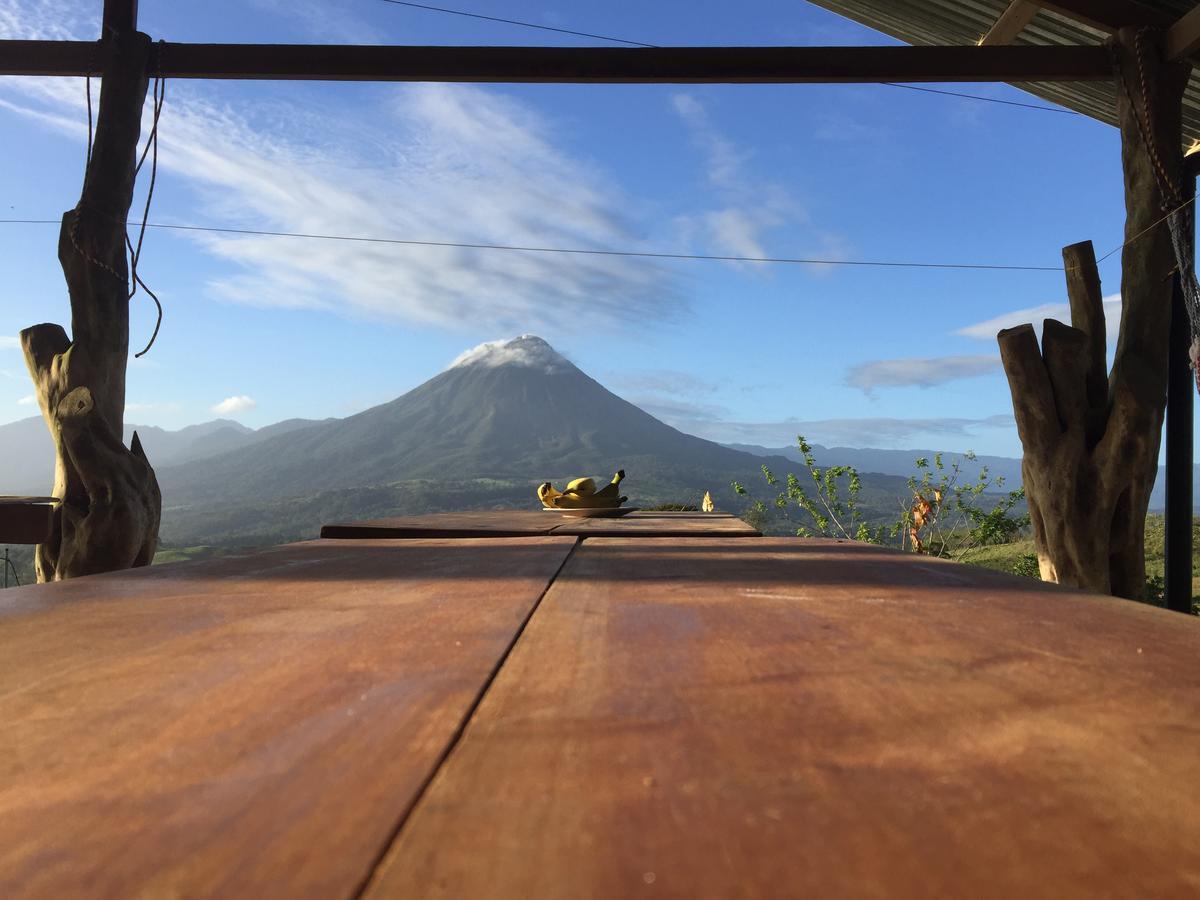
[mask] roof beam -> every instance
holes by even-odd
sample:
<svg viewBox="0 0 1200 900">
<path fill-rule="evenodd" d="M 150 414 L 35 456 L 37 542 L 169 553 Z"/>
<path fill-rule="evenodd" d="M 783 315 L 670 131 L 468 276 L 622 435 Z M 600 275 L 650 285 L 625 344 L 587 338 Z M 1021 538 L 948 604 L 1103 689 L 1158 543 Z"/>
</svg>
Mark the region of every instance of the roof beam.
<svg viewBox="0 0 1200 900">
<path fill-rule="evenodd" d="M 152 72 L 173 78 L 280 80 L 479 82 L 512 83 L 824 83 L 1056 81 L 1101 80 L 1113 77 L 1108 52 L 1100 47 L 1026 46 L 980 47 L 706 47 L 646 48 L 462 47 L 198 44 L 156 44 L 150 62 Z M 91 42 L 0 41 L 0 75 L 44 75 L 77 76 L 100 73 L 107 50 Z"/>
<path fill-rule="evenodd" d="M 1040 5 L 1030 0 L 1013 0 L 980 41 L 978 46 L 1000 46 L 1010 44 L 1040 11 Z"/>
<path fill-rule="evenodd" d="M 1175 21 L 1172 16 L 1157 9 L 1132 0 L 1039 0 L 1041 6 L 1101 31 L 1112 32 L 1127 26 L 1149 26 L 1168 27 Z"/>
<path fill-rule="evenodd" d="M 1168 60 L 1173 61 L 1189 55 L 1200 48 L 1200 4 L 1173 23 L 1168 31 L 1166 41 L 1166 52 Z"/>
</svg>

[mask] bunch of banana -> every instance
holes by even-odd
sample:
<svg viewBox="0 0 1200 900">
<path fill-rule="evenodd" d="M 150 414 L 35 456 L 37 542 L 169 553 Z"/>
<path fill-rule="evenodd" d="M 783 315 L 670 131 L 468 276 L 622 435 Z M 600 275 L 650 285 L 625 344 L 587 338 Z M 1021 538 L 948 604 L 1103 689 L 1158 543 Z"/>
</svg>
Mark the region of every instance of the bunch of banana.
<svg viewBox="0 0 1200 900">
<path fill-rule="evenodd" d="M 550 509 L 606 509 L 619 507 L 627 498 L 619 495 L 619 486 L 625 475 L 624 470 L 619 470 L 613 477 L 611 482 L 598 491 L 593 478 L 579 478 L 568 483 L 564 491 L 557 491 L 549 481 L 539 486 L 537 493 L 544 507 Z"/>
</svg>

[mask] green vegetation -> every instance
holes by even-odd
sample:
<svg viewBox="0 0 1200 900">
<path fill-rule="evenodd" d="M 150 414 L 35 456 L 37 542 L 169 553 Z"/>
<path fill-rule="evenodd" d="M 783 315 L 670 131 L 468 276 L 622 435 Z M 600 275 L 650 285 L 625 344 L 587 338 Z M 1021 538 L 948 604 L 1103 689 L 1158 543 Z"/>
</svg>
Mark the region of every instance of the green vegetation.
<svg viewBox="0 0 1200 900">
<path fill-rule="evenodd" d="M 975 461 L 971 452 L 947 465 L 942 455 L 914 460 L 915 474 L 906 480 L 911 506 L 902 501 L 899 517 L 888 520 L 861 506 L 862 480 L 853 466 L 819 467 L 802 435 L 796 441 L 813 486 L 807 489 L 794 474 L 788 474 L 784 487 L 767 466 L 762 467 L 764 481 L 777 493 L 770 501 L 754 497 L 740 481 L 731 484 L 736 494 L 748 501 L 740 516 L 763 533 L 790 533 L 892 544 L 909 550 L 1031 578 L 1041 578 L 1034 544 L 1028 535 L 1029 519 L 1022 489 L 1002 491 L 1004 478 L 990 478 L 987 467 L 982 467 L 973 480 L 963 478 L 963 462 Z M 1149 515 L 1145 525 L 1146 603 L 1164 606 L 1164 523 L 1162 515 Z M 1200 521 L 1193 522 L 1193 611 L 1200 616 Z M 797 510 L 804 517 L 798 525 L 790 516 Z"/>
<path fill-rule="evenodd" d="M 996 570 L 1035 578 L 1039 577 L 1037 559 L 1032 538 L 1024 538 L 986 548 L 961 561 Z M 1147 581 L 1147 603 L 1158 606 L 1164 606 L 1164 582 L 1165 574 L 1164 553 L 1165 523 L 1162 515 L 1152 514 L 1147 517 L 1145 533 L 1145 554 Z M 1192 532 L 1193 561 L 1192 578 L 1193 611 L 1200 615 L 1200 527 L 1200 521 L 1194 521 Z"/>
<path fill-rule="evenodd" d="M 801 435 L 797 437 L 797 445 L 813 485 L 811 494 L 796 473 L 787 473 L 783 488 L 778 491 L 772 503 L 783 519 L 793 525 L 797 536 L 817 536 L 880 542 L 883 536 L 883 528 L 869 529 L 858 502 L 862 489 L 862 481 L 854 467 L 844 465 L 830 466 L 823 470 L 816 464 L 810 446 Z M 758 528 L 770 518 L 770 509 L 763 500 L 752 500 L 747 521 Z M 773 488 L 779 487 L 780 481 L 765 463 L 762 472 L 767 484 Z M 789 514 L 793 506 L 807 516 L 807 522 L 795 523 Z M 739 496 L 749 496 L 743 483 L 734 481 L 731 486 Z"/>
<path fill-rule="evenodd" d="M 971 554 L 983 548 L 1015 540 L 1029 525 L 1028 513 L 1014 512 L 1024 501 L 1024 489 L 1013 490 L 998 496 L 993 496 L 1004 484 L 1004 478 L 991 479 L 987 466 L 982 467 L 974 480 L 963 480 L 962 464 L 975 461 L 975 453 L 968 452 L 947 466 L 941 453 L 935 454 L 932 465 L 924 456 L 915 460 L 916 474 L 908 478 L 907 483 L 912 498 L 911 505 L 902 512 L 892 531 L 892 535 L 900 534 L 901 545 L 929 555 L 966 561 Z"/>
<path fill-rule="evenodd" d="M 742 515 L 745 520 L 766 533 L 784 527 L 799 536 L 820 536 L 880 543 L 890 542 L 929 555 L 959 559 L 979 548 L 1011 540 L 1028 526 L 1028 516 L 1023 511 L 1023 489 L 996 494 L 1003 485 L 1003 478 L 991 479 L 985 465 L 973 481 L 963 477 L 963 463 L 976 460 L 971 452 L 947 465 L 940 454 L 915 460 L 916 473 L 906 480 L 908 499 L 892 498 L 900 502 L 899 515 L 868 511 L 861 503 L 864 482 L 854 466 L 838 465 L 821 468 L 814 460 L 812 449 L 803 436 L 797 436 L 797 446 L 812 486 L 806 486 L 801 478 L 789 472 L 781 489 L 779 480 L 767 465 L 761 467 L 766 484 L 777 491 L 770 502 L 753 498 L 742 482 L 731 483 L 736 494 L 750 499 Z M 800 513 L 799 523 L 792 518 L 793 513 Z"/>
<path fill-rule="evenodd" d="M 0 546 L 0 566 L 4 566 L 3 557 L 6 549 L 9 555 L 10 568 L 7 573 L 7 579 L 0 577 L 0 585 L 6 584 L 10 587 L 34 583 L 36 579 L 34 564 L 34 546 L 11 546 L 6 548 Z"/>
</svg>

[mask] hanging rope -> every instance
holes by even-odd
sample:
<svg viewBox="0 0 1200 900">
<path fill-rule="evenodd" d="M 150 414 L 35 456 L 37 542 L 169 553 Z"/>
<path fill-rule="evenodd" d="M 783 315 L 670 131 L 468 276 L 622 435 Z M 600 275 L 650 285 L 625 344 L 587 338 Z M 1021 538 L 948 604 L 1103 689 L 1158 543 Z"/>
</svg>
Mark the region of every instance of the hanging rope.
<svg viewBox="0 0 1200 900">
<path fill-rule="evenodd" d="M 139 285 L 154 302 L 156 309 L 156 323 L 149 341 L 143 350 L 135 354 L 135 359 L 145 355 L 154 344 L 162 324 L 163 310 L 160 300 L 139 275 L 138 268 L 156 181 L 158 150 L 158 134 L 159 122 L 165 95 L 165 78 L 161 75 L 162 59 L 165 46 L 160 40 L 159 71 L 155 78 L 153 90 L 153 113 L 151 131 L 142 154 L 135 168 L 135 179 L 140 172 L 149 153 L 151 160 L 151 174 L 137 244 L 133 245 L 126 232 L 126 243 L 130 256 L 131 286 L 129 300 L 135 295 Z"/>
<path fill-rule="evenodd" d="M 1188 190 L 1184 184 L 1172 177 L 1163 161 L 1161 152 L 1154 138 L 1152 115 L 1149 100 L 1155 87 L 1151 82 L 1146 65 L 1147 53 L 1145 39 L 1148 29 L 1141 29 L 1135 34 L 1134 59 L 1137 66 L 1142 102 L 1139 107 L 1132 94 L 1114 44 L 1111 48 L 1121 85 L 1139 134 L 1151 160 L 1160 197 L 1160 203 L 1169 232 L 1185 307 L 1188 313 L 1190 337 L 1189 360 L 1194 373 L 1198 392 L 1200 392 L 1200 283 L 1197 279 L 1195 261 L 1195 184 Z"/>
<path fill-rule="evenodd" d="M 156 182 L 158 151 L 158 127 L 165 97 L 165 79 L 162 74 L 162 57 L 165 50 L 165 42 L 159 41 L 158 72 L 155 76 L 152 93 L 153 114 L 149 136 L 135 167 L 134 175 L 135 181 L 148 157 L 151 161 L 151 173 L 136 246 L 125 231 L 126 248 L 129 255 L 129 300 L 136 294 L 139 285 L 153 301 L 156 308 L 156 323 L 149 341 L 144 349 L 134 355 L 139 359 L 154 345 L 162 323 L 163 309 L 159 298 L 140 276 L 138 270 Z M 96 258 L 83 249 L 78 240 L 77 233 L 83 207 L 82 201 L 77 205 L 69 233 L 73 248 L 89 263 L 124 281 L 125 277 L 111 266 Z M 89 66 L 89 71 L 85 77 L 88 135 L 84 184 L 86 192 L 93 152 L 94 132 Z"/>
</svg>

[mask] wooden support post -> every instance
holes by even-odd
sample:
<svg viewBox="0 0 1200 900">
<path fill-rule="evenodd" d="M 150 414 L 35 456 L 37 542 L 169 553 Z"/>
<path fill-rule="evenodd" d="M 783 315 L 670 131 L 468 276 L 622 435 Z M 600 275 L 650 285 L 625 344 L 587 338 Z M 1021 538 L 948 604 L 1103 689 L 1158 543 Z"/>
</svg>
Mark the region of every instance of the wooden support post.
<svg viewBox="0 0 1200 900">
<path fill-rule="evenodd" d="M 1114 38 L 1118 64 L 1118 103 L 1127 214 L 1122 279 L 1122 316 L 1114 364 L 1105 382 L 1104 327 L 1100 282 L 1090 241 L 1063 249 L 1073 325 L 1046 320 L 1040 352 L 1032 325 L 1000 331 L 998 338 L 1024 452 L 1022 469 L 1042 578 L 1135 599 L 1145 596 L 1144 523 L 1157 466 L 1166 396 L 1174 250 L 1164 214 L 1179 202 L 1182 168 L 1180 145 L 1182 95 L 1190 67 L 1165 61 L 1163 30 L 1122 28 Z"/>
<path fill-rule="evenodd" d="M 1192 599 L 1193 454 L 1193 420 L 1196 385 L 1189 361 L 1191 331 L 1179 272 L 1173 278 L 1172 312 L 1169 345 L 1166 426 L 1164 562 L 1165 601 L 1168 608 L 1178 612 L 1191 613 Z"/>
<path fill-rule="evenodd" d="M 106 43 L 111 48 L 104 72 L 93 148 L 79 204 L 63 216 L 58 255 L 68 284 L 72 313 L 72 337 L 58 324 L 39 324 L 21 332 L 22 345 L 40 407 L 56 446 L 55 497 L 59 499 L 51 538 L 37 547 L 36 564 L 39 582 L 150 564 L 156 549 L 161 503 L 157 481 L 135 434 L 130 450 L 122 442 L 129 322 L 125 224 L 134 191 L 136 154 L 147 81 L 150 39 L 132 29 L 137 3 L 111 0 L 105 4 Z"/>
<path fill-rule="evenodd" d="M 130 35 L 136 32 L 137 28 L 138 8 L 138 0 L 104 0 L 101 40 L 111 40 L 123 35 Z"/>
</svg>

